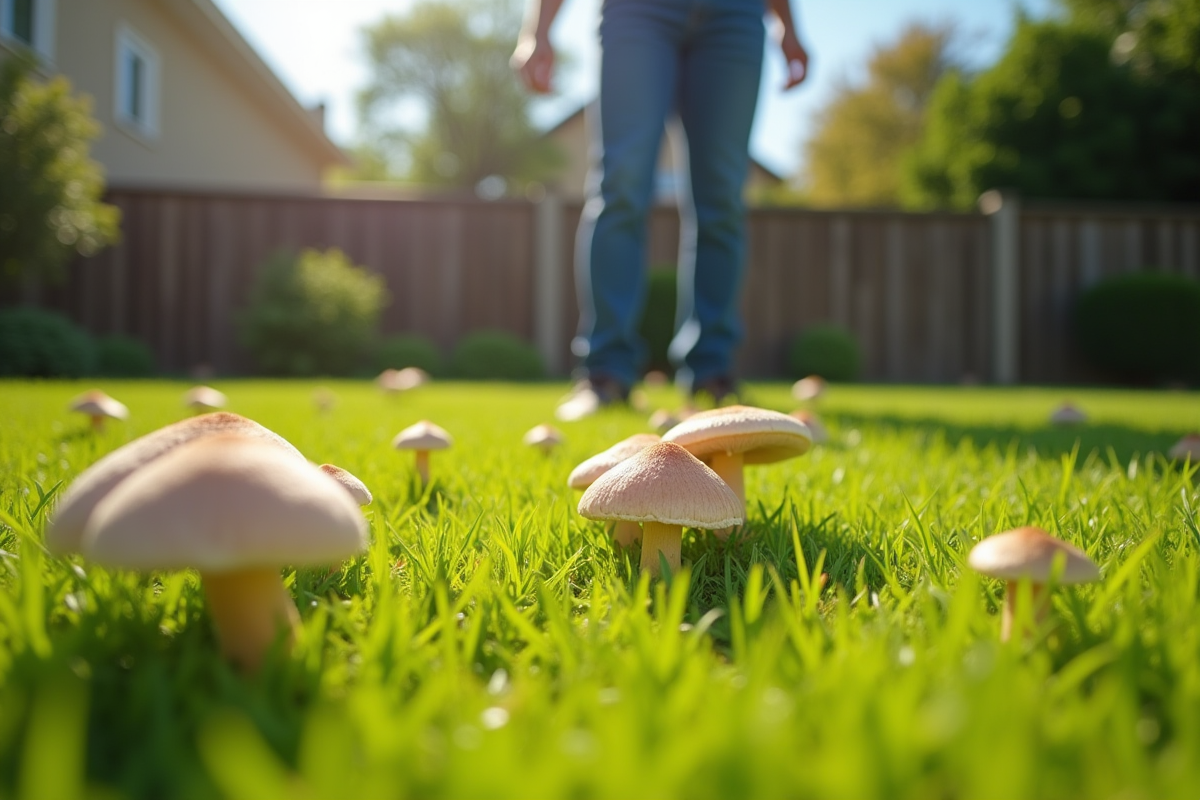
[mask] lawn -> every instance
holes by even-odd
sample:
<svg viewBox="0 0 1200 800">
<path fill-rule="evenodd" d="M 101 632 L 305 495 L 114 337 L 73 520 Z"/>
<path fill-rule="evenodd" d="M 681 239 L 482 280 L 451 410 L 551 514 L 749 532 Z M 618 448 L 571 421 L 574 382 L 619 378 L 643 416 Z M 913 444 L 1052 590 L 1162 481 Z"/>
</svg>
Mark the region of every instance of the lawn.
<svg viewBox="0 0 1200 800">
<path fill-rule="evenodd" d="M 291 656 L 274 656 L 256 677 L 245 678 L 219 660 L 196 573 L 139 575 L 47 555 L 40 545 L 55 491 L 110 449 L 182 417 L 179 382 L 108 382 L 103 387 L 130 407 L 132 418 L 96 435 L 64 408 L 84 384 L 0 382 L 0 798 L 132 797 L 703 798 L 1189 798 L 1200 796 L 1200 495 L 1196 476 L 1161 456 L 1181 435 L 1200 426 L 1198 393 L 1072 391 L 1069 396 L 1092 416 L 1087 426 L 1055 430 L 1044 422 L 1063 390 L 834 387 L 818 405 L 833 440 L 799 459 L 747 470 L 748 525 L 728 543 L 693 531 L 684 537 L 684 571 L 664 581 L 638 580 L 637 553 L 614 550 L 601 523 L 580 519 L 565 477 L 578 461 L 645 427 L 645 414 L 616 410 L 563 428 L 567 442 L 549 458 L 520 444 L 523 432 L 548 417 L 563 387 L 439 383 L 390 399 L 365 383 L 329 383 L 339 402 L 328 416 L 314 410 L 312 382 L 219 382 L 235 411 L 275 429 L 313 460 L 347 467 L 372 489 L 370 550 L 338 568 L 285 572 L 304 623 Z M 1086 549 L 1103 570 L 1100 583 L 1056 589 L 1051 619 L 1034 637 L 997 641 L 1002 585 L 969 572 L 965 555 L 981 537 L 1023 524 L 1037 525 Z M 421 492 L 410 456 L 389 448 L 394 433 L 423 417 L 455 435 L 455 449 L 433 455 L 431 488 Z M 752 385 L 754 403 L 789 411 L 787 385 Z M 658 389 L 651 404 L 672 403 L 673 393 Z"/>
</svg>

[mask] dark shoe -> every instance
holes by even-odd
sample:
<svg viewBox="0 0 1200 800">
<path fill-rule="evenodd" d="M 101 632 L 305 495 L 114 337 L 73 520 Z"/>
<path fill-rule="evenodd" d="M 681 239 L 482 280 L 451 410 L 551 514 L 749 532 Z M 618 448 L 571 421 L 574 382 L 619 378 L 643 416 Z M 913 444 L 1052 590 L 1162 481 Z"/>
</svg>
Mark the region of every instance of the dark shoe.
<svg viewBox="0 0 1200 800">
<path fill-rule="evenodd" d="M 695 383 L 691 390 L 691 396 L 693 400 L 708 398 L 714 407 L 718 407 L 741 402 L 741 394 L 736 382 L 731 376 L 721 375 Z"/>
<path fill-rule="evenodd" d="M 557 406 L 555 416 L 561 421 L 575 421 L 594 414 L 602 408 L 625 403 L 628 399 L 629 389 L 614 379 L 602 376 L 596 376 L 578 381 L 569 393 Z"/>
</svg>

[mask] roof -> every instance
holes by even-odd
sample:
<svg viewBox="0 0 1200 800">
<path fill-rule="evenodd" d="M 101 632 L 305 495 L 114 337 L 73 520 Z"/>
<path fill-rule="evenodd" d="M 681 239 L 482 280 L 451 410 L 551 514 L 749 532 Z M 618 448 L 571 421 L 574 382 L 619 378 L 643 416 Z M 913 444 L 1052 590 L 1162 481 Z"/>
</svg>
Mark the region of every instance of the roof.
<svg viewBox="0 0 1200 800">
<path fill-rule="evenodd" d="M 177 18 L 189 32 L 219 60 L 222 66 L 244 78 L 243 86 L 249 92 L 257 96 L 259 100 L 292 122 L 291 132 L 317 153 L 332 162 L 349 163 L 349 159 L 326 134 L 318 114 L 304 107 L 211 0 L 160 0 L 162 6 Z"/>
</svg>

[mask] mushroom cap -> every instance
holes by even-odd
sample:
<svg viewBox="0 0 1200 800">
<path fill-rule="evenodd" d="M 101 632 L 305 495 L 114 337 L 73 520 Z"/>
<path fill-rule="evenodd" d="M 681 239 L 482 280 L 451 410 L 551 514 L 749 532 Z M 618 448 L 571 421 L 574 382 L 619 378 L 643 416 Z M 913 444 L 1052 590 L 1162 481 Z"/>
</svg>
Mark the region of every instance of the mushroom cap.
<svg viewBox="0 0 1200 800">
<path fill-rule="evenodd" d="M 1070 402 L 1065 402 L 1051 413 L 1050 420 L 1053 424 L 1079 424 L 1087 421 L 1087 414 Z"/>
<path fill-rule="evenodd" d="M 366 485 L 358 478 L 347 470 L 331 464 L 321 464 L 319 469 L 332 478 L 345 489 L 359 506 L 371 505 L 373 499 L 372 494 Z"/>
<path fill-rule="evenodd" d="M 224 407 L 227 401 L 225 394 L 211 387 L 200 385 L 192 388 L 185 392 L 183 400 L 185 406 L 195 409 L 216 409 Z"/>
<path fill-rule="evenodd" d="M 128 418 L 129 414 L 128 407 L 99 390 L 90 390 L 73 399 L 68 406 L 70 410 L 88 414 L 94 416 L 100 416 L 123 420 Z"/>
<path fill-rule="evenodd" d="M 810 432 L 813 443 L 818 444 L 828 441 L 829 436 L 827 430 L 816 414 L 805 409 L 797 409 L 788 414 L 799 421 L 806 426 Z"/>
<path fill-rule="evenodd" d="M 367 524 L 351 496 L 320 469 L 259 438 L 221 435 L 202 438 L 178 447 L 122 482 L 99 504 L 86 526 L 81 548 L 87 557 L 110 566 L 138 569 L 176 569 L 190 567 L 213 573 L 294 565 L 316 565 L 338 561 L 365 548 Z"/>
<path fill-rule="evenodd" d="M 77 551 L 88 519 L 102 499 L 132 473 L 181 445 L 197 439 L 222 434 L 233 434 L 267 441 L 287 452 L 290 457 L 304 461 L 303 455 L 284 438 L 253 421 L 233 413 L 219 412 L 194 417 L 175 423 L 143 436 L 109 453 L 82 472 L 61 496 L 46 530 L 46 545 L 53 553 L 62 554 Z"/>
<path fill-rule="evenodd" d="M 801 455 L 808 451 L 812 443 L 812 436 L 804 424 L 785 414 L 765 409 L 736 405 L 697 412 L 664 434 L 663 441 L 678 443 L 701 460 L 718 453 L 742 453 L 746 464 L 771 463 Z"/>
<path fill-rule="evenodd" d="M 1184 460 L 1190 458 L 1193 463 L 1200 463 L 1200 434 L 1193 433 L 1185 436 L 1178 441 L 1170 450 L 1168 454 L 1171 459 Z"/>
<path fill-rule="evenodd" d="M 422 420 L 397 433 L 392 442 L 392 446 L 396 449 L 407 449 L 423 451 L 437 450 L 449 448 L 453 444 L 453 439 L 445 430 L 433 423 L 426 420 Z"/>
<path fill-rule="evenodd" d="M 391 368 L 386 368 L 376 378 L 376 382 L 379 387 L 385 391 L 400 391 L 401 389 L 397 384 L 398 370 Z"/>
<path fill-rule="evenodd" d="M 613 445 L 609 448 L 589 458 L 577 465 L 568 478 L 568 487 L 574 489 L 585 489 L 608 470 L 646 448 L 661 441 L 660 436 L 642 433 L 631 436 Z"/>
<path fill-rule="evenodd" d="M 812 400 L 817 398 L 825 392 L 826 383 L 824 379 L 817 375 L 811 375 L 797 381 L 793 386 L 792 392 L 795 399 L 803 401 Z"/>
<path fill-rule="evenodd" d="M 430 374 L 421 368 L 409 366 L 396 371 L 392 377 L 392 386 L 398 390 L 403 391 L 414 389 L 431 381 Z"/>
<path fill-rule="evenodd" d="M 550 448 L 562 442 L 563 438 L 561 433 L 557 429 L 550 425 L 546 424 L 539 424 L 525 433 L 523 441 L 526 445 L 546 448 Z"/>
<path fill-rule="evenodd" d="M 584 518 L 602 520 L 653 521 L 665 524 L 710 529 L 733 527 L 743 522 L 743 506 L 738 497 L 716 473 L 679 445 L 667 441 L 649 446 L 604 473 L 585 491 L 578 504 L 578 511 Z"/>
<path fill-rule="evenodd" d="M 1084 552 L 1075 546 L 1051 536 L 1044 530 L 1031 526 L 1018 528 L 985 538 L 972 549 L 968 557 L 968 564 L 979 573 L 992 577 L 1008 580 L 1027 578 L 1036 583 L 1047 583 L 1050 579 L 1056 558 L 1061 554 L 1064 559 L 1063 570 L 1058 580 L 1062 585 L 1094 581 L 1100 577 L 1098 567 Z"/>
</svg>

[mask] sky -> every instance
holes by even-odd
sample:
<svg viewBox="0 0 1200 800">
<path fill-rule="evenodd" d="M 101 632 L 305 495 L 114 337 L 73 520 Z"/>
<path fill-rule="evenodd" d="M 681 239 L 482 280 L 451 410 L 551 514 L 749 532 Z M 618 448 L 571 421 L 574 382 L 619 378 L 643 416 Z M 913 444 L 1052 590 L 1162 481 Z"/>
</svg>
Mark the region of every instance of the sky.
<svg viewBox="0 0 1200 800">
<path fill-rule="evenodd" d="M 1019 10 L 1036 17 L 1052 12 L 1055 0 L 791 0 L 801 37 L 810 55 L 810 75 L 802 85 L 786 93 L 779 90 L 784 82 L 784 63 L 770 36 L 751 148 L 753 157 L 780 175 L 792 176 L 801 169 L 803 143 L 812 131 L 817 112 L 829 101 L 840 82 L 862 79 L 869 55 L 875 47 L 893 40 L 911 22 L 957 22 L 969 44 L 964 53 L 971 66 L 982 67 L 994 61 L 1002 51 Z M 289 89 L 306 107 L 325 101 L 328 133 L 337 144 L 348 145 L 356 140 L 357 123 L 354 97 L 368 79 L 360 30 L 388 14 L 403 14 L 417 0 L 214 0 L 221 9 Z M 598 53 L 595 31 L 601 0 L 565 0 L 551 34 L 557 49 L 571 55 L 572 67 L 556 76 L 557 98 L 537 103 L 534 120 L 548 129 L 596 95 Z"/>
</svg>

